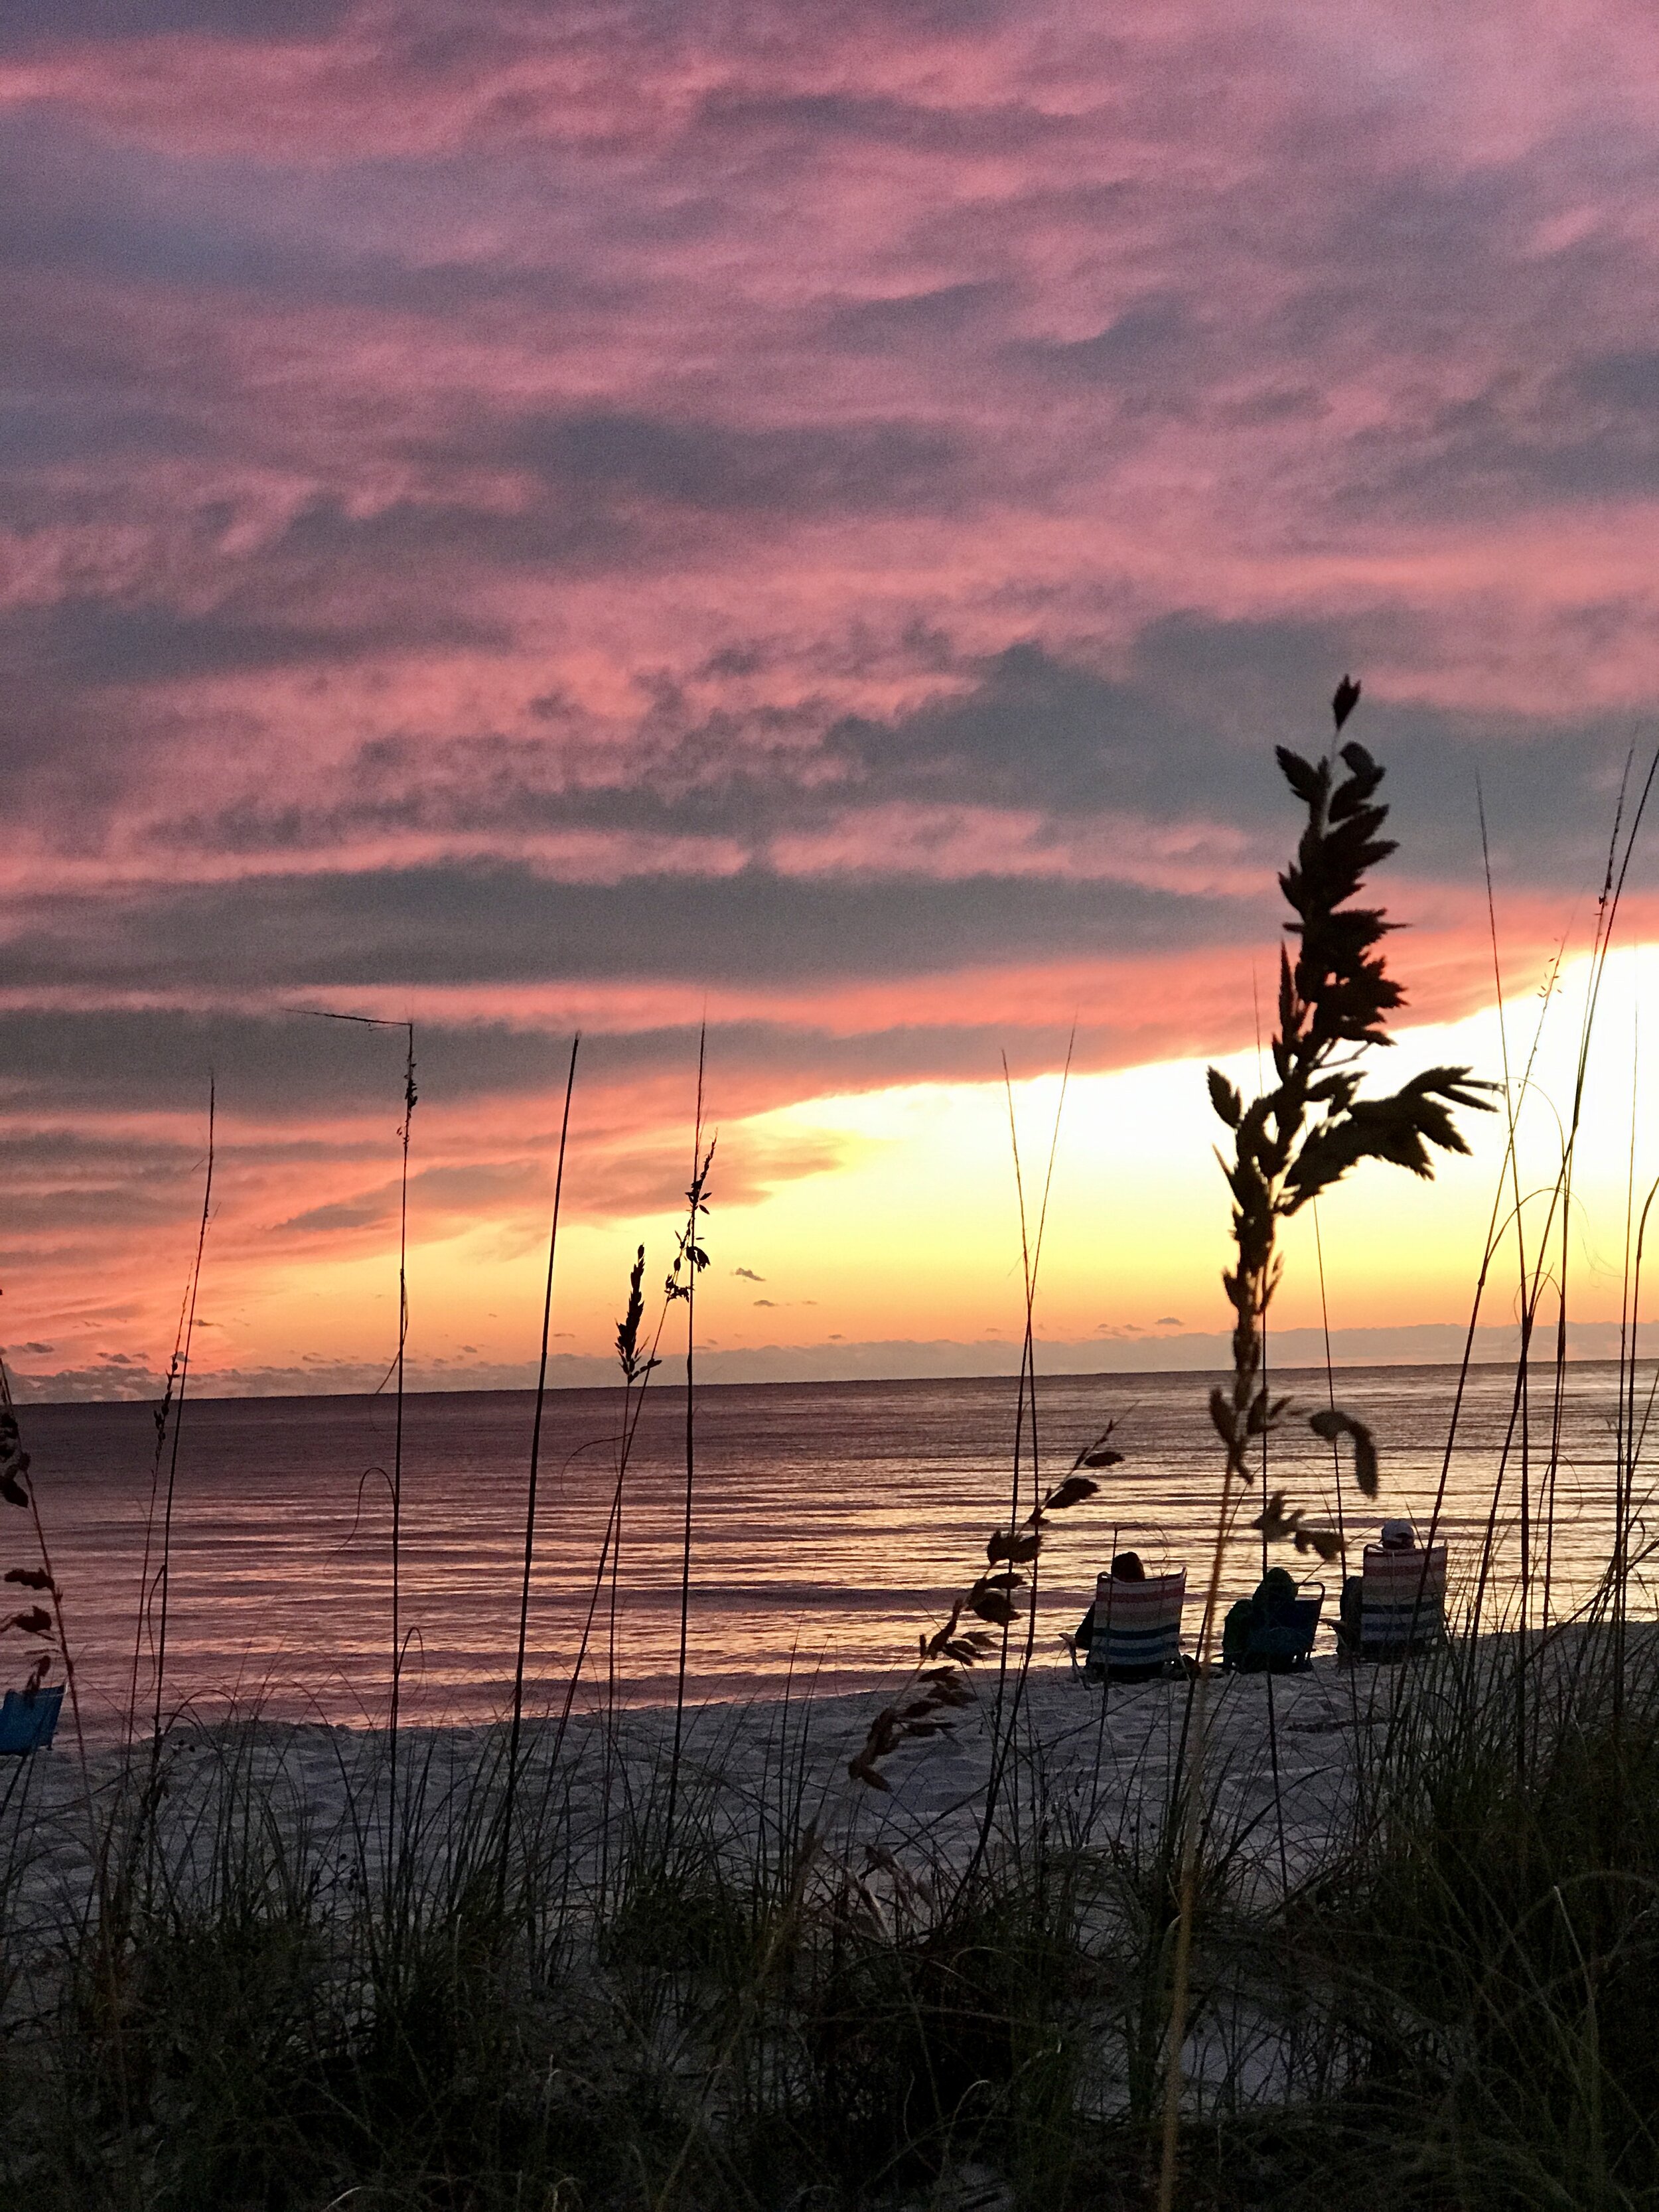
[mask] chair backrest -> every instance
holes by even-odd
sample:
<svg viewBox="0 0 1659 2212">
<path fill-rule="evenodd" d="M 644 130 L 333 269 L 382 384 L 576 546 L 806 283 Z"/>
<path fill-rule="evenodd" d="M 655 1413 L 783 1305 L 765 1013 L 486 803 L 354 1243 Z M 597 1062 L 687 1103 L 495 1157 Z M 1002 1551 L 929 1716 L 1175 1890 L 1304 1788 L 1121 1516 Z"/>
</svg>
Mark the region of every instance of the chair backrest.
<svg viewBox="0 0 1659 2212">
<path fill-rule="evenodd" d="M 1135 1583 L 1101 1574 L 1097 1582 L 1094 1633 L 1090 1650 L 1090 1671 L 1156 1666 L 1177 1656 L 1186 1589 L 1185 1568 Z"/>
<path fill-rule="evenodd" d="M 1442 1543 L 1428 1549 L 1389 1550 L 1378 1545 L 1368 1545 L 1364 1552 L 1361 1621 L 1361 1650 L 1411 1648 L 1437 1639 L 1443 1628 L 1447 1573 L 1447 1547 Z"/>
<path fill-rule="evenodd" d="M 8 1691 L 0 1705 L 0 1755 L 23 1755 L 51 1747 L 64 1696 L 63 1685 L 28 1692 Z"/>
<path fill-rule="evenodd" d="M 1237 1662 L 1286 1662 L 1310 1656 L 1316 1639 L 1325 1593 L 1322 1584 L 1302 1591 L 1272 1620 L 1251 1620 L 1237 1644 L 1234 1656 Z"/>
<path fill-rule="evenodd" d="M 1291 1609 L 1292 1617 L 1297 1633 L 1297 1650 L 1311 1652 L 1317 1632 L 1324 1598 L 1324 1589 L 1321 1585 L 1310 1595 L 1305 1590 L 1299 1595 Z"/>
</svg>

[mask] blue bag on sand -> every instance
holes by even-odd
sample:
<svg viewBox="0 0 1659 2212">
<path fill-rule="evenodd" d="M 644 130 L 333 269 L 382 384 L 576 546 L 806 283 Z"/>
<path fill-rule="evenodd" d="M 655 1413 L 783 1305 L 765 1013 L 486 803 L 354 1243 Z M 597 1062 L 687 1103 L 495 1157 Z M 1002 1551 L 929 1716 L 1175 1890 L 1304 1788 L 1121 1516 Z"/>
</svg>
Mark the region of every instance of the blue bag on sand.
<svg viewBox="0 0 1659 2212">
<path fill-rule="evenodd" d="M 51 1747 L 64 1692 L 62 1685 L 52 1687 L 7 1692 L 0 1706 L 0 1755 L 25 1755 Z"/>
</svg>

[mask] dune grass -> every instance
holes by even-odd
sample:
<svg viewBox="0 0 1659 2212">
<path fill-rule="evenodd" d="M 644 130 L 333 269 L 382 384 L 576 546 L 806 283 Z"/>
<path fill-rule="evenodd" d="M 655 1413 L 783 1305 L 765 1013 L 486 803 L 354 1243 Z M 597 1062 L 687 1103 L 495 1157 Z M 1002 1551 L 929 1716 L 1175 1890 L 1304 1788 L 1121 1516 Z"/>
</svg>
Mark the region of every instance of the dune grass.
<svg viewBox="0 0 1659 2212">
<path fill-rule="evenodd" d="M 1553 1639 L 1455 1637 L 1352 1735 L 1364 1786 L 1286 1889 L 1260 1815 L 1248 1816 L 1212 1758 L 1200 1817 L 1188 1824 L 1179 1762 L 1145 1785 L 1068 1795 L 1033 1735 L 1009 1763 L 995 1833 L 963 1881 L 962 1856 L 871 1828 L 872 1797 L 825 1776 L 823 1707 L 785 1703 L 760 1760 L 733 1782 L 714 1714 L 690 1715 L 669 1823 L 670 1736 L 611 1747 L 627 1785 L 609 1804 L 593 1783 L 604 1720 L 526 1730 L 507 1885 L 498 1879 L 507 1739 L 402 1730 L 394 1835 L 384 1738 L 340 1735 L 332 1787 L 294 1754 L 300 1733 L 258 1719 L 167 1739 L 158 1805 L 124 1753 L 94 1760 L 93 1829 L 79 1803 L 34 1818 L 38 1771 L 15 1770 L 0 1820 L 0 2185 L 5 2202 L 52 2208 L 591 2207 L 875 2206 L 1148 2204 L 1155 2191 L 1184 1840 L 1199 1837 L 1177 2195 L 1184 2204 L 1642 2205 L 1659 2199 L 1659 1645 L 1633 1627 L 1616 1720 L 1606 1607 Z M 1514 1710 L 1521 1674 L 1529 1678 L 1528 1757 L 1515 1757 Z M 1154 1686 L 1178 1726 L 1182 1686 Z"/>
</svg>

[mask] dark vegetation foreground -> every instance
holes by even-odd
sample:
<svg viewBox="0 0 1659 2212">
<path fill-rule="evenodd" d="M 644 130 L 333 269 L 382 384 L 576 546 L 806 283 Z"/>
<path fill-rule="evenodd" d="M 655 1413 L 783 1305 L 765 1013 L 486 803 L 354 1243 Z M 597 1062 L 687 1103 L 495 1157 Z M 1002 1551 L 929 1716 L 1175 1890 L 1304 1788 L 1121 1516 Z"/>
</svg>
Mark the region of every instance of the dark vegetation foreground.
<svg viewBox="0 0 1659 2212">
<path fill-rule="evenodd" d="M 660 1778 L 618 1771 L 612 1820 L 578 1835 L 557 1771 L 520 1796 L 509 1836 L 497 1767 L 446 1790 L 409 1746 L 397 1798 L 351 1806 L 362 1843 L 343 1856 L 299 1804 L 259 1779 L 234 1730 L 173 1747 L 153 1775 L 147 1745 L 95 1814 L 101 1861 L 79 1890 L 32 1875 L 26 1777 L 7 1806 L 0 2202 L 52 2212 L 312 2212 L 312 2208 L 641 2208 L 1142 2205 L 1152 2202 L 1168 2022 L 1179 1807 L 1167 1801 L 1055 1808 L 1036 1753 L 1018 1762 L 983 1851 L 948 1865 L 860 1843 L 860 1800 L 808 1808 L 800 1740 L 783 1727 L 752 1818 L 683 1779 L 671 1835 Z M 1196 2206 L 1635 2207 L 1659 2202 L 1659 1679 L 1648 1637 L 1613 1626 L 1457 1644 L 1415 1667 L 1405 1693 L 1360 1728 L 1352 1811 L 1310 1871 L 1264 1884 L 1271 1840 L 1210 1806 L 1205 1818 L 1179 2203 Z"/>
</svg>

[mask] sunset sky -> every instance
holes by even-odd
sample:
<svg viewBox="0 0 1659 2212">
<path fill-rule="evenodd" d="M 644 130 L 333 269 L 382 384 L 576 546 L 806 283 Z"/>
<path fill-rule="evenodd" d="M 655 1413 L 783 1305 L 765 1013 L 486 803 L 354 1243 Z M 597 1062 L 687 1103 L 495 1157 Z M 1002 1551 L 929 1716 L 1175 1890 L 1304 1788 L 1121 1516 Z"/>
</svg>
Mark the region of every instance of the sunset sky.
<svg viewBox="0 0 1659 2212">
<path fill-rule="evenodd" d="M 558 5 L 544 0 L 21 0 L 0 17 L 0 634 L 5 805 L 0 866 L 0 1339 L 27 1395 L 137 1395 L 166 1367 L 197 1233 L 211 1072 L 219 1122 L 196 1365 L 204 1389 L 363 1388 L 393 1350 L 402 1032 L 315 1019 L 328 1010 L 416 1024 L 409 1358 L 420 1385 L 519 1382 L 532 1374 L 565 1060 L 581 1030 L 554 1340 L 558 1380 L 599 1379 L 639 1238 L 659 1282 L 689 1164 L 700 1021 L 716 1152 L 702 1326 L 711 1376 L 956 1372 L 1004 1363 L 1022 1318 L 1005 1054 L 1030 1207 L 1038 1205 L 1071 1031 L 1038 1322 L 1061 1365 L 1213 1359 L 1226 1220 L 1200 1071 L 1218 1055 L 1248 1084 L 1272 1000 L 1279 865 L 1296 826 L 1271 745 L 1323 746 L 1336 678 L 1364 679 L 1353 731 L 1386 764 L 1401 852 L 1380 879 L 1411 1004 L 1387 1079 L 1432 1058 L 1519 1073 L 1545 1020 L 1523 1129 L 1527 1188 L 1543 1177 L 1573 1079 L 1584 969 L 1621 775 L 1659 741 L 1659 45 L 1651 6 L 1599 0 L 1458 9 L 1419 0 L 1145 0 L 1145 4 Z M 1342 1357 L 1454 1355 L 1497 1189 L 1503 1116 L 1432 1189 L 1376 1170 L 1322 1218 L 1329 1316 Z M 1659 845 L 1632 866 L 1599 1026 L 1571 1261 L 1588 1351 L 1619 1310 L 1626 1189 L 1659 1171 L 1643 1060 L 1659 1061 Z M 1311 1224 L 1298 1225 L 1278 1325 L 1321 1327 Z M 1476 790 L 1489 826 L 1505 1025 L 1496 1019 Z"/>
</svg>

